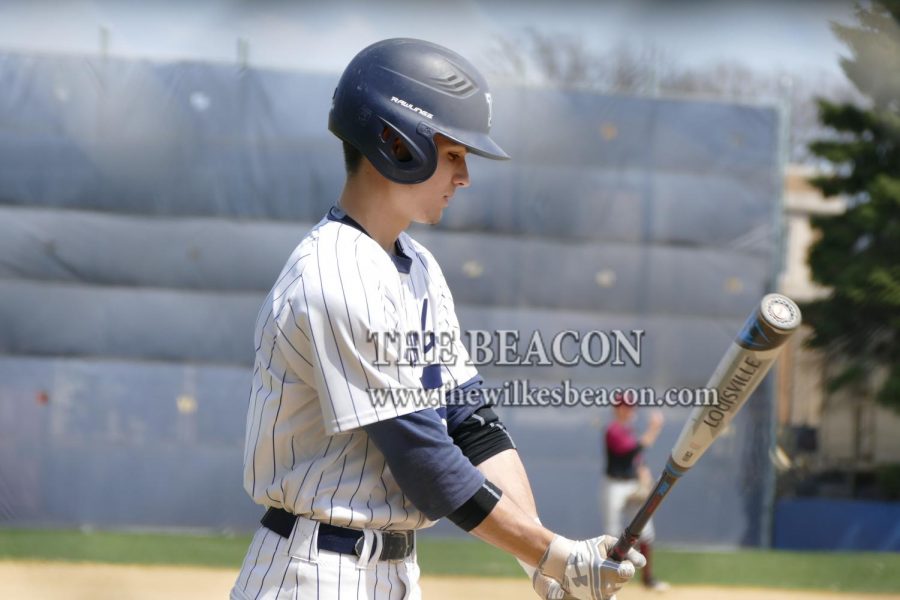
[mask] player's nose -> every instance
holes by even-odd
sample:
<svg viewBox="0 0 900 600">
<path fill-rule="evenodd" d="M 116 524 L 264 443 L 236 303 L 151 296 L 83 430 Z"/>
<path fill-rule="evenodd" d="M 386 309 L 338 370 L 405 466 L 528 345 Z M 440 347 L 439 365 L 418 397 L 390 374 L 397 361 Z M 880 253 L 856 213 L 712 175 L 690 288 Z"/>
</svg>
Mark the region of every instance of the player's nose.
<svg viewBox="0 0 900 600">
<path fill-rule="evenodd" d="M 469 175 L 465 157 L 463 155 L 457 162 L 457 167 L 454 173 L 453 180 L 454 187 L 468 187 L 470 183 Z"/>
</svg>

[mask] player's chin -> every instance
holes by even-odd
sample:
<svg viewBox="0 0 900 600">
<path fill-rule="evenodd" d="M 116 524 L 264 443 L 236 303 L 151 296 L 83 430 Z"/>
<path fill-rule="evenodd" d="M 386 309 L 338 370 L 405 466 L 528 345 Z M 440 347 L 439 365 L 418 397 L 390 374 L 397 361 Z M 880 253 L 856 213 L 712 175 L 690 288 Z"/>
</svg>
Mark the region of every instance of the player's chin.
<svg viewBox="0 0 900 600">
<path fill-rule="evenodd" d="M 443 208 L 438 210 L 421 215 L 419 218 L 415 219 L 415 222 L 426 225 L 437 225 L 440 221 L 442 217 L 443 213 Z"/>
</svg>

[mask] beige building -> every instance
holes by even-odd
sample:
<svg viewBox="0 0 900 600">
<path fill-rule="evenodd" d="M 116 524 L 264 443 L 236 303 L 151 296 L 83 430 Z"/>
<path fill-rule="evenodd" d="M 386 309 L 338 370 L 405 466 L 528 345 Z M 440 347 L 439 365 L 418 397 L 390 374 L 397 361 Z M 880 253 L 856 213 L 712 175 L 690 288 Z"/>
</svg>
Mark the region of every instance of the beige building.
<svg viewBox="0 0 900 600">
<path fill-rule="evenodd" d="M 823 380 L 834 367 L 817 352 L 805 347 L 804 341 L 810 336 L 810 328 L 805 328 L 790 341 L 778 364 L 778 421 L 781 428 L 807 427 L 817 431 L 817 450 L 810 455 L 789 457 L 801 460 L 811 469 L 845 468 L 865 470 L 879 464 L 900 462 L 900 415 L 874 404 L 872 400 L 851 399 L 843 392 L 826 397 Z M 806 259 L 809 247 L 815 239 L 815 233 L 810 224 L 810 216 L 842 213 L 846 203 L 840 198 L 827 199 L 807 181 L 814 173 L 810 168 L 792 165 L 786 169 L 784 186 L 785 266 L 779 283 L 780 291 L 800 303 L 810 301 L 828 294 L 828 290 L 812 282 Z"/>
</svg>

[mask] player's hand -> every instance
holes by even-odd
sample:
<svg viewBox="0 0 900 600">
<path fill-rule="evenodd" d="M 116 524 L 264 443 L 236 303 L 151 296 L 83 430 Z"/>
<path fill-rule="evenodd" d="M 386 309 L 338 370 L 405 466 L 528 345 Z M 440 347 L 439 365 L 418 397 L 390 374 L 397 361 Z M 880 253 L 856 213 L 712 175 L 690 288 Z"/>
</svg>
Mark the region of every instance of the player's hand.
<svg viewBox="0 0 900 600">
<path fill-rule="evenodd" d="M 612 536 L 605 535 L 587 540 L 575 541 L 559 536 L 554 538 L 538 566 L 538 573 L 556 580 L 564 591 L 578 600 L 615 600 L 615 593 L 633 577 L 636 567 L 643 567 L 646 563 L 645 557 L 632 548 L 622 562 L 617 562 L 607 558 L 617 540 Z"/>
<path fill-rule="evenodd" d="M 532 584 L 533 588 L 540 598 L 547 600 L 576 600 L 575 598 L 566 593 L 559 582 L 543 574 L 539 571 L 535 569 L 532 579 Z"/>
</svg>

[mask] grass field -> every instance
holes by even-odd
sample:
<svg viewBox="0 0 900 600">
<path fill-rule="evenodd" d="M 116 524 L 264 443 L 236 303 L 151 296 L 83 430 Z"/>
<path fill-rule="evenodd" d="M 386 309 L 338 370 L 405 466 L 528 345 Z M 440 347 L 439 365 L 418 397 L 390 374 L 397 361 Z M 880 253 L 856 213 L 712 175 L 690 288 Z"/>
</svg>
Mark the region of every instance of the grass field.
<svg viewBox="0 0 900 600">
<path fill-rule="evenodd" d="M 656 552 L 656 571 L 658 576 L 674 584 L 767 587 L 793 589 L 895 593 L 900 592 L 900 553 L 823 553 L 744 550 L 733 552 L 695 552 L 661 549 Z M 250 540 L 249 536 L 214 536 L 161 534 L 0 529 L 0 559 L 78 561 L 120 564 L 201 566 L 235 569 L 239 567 Z M 420 542 L 419 559 L 424 574 L 499 577 L 522 577 L 520 567 L 505 554 L 477 541 L 425 539 Z"/>
</svg>

